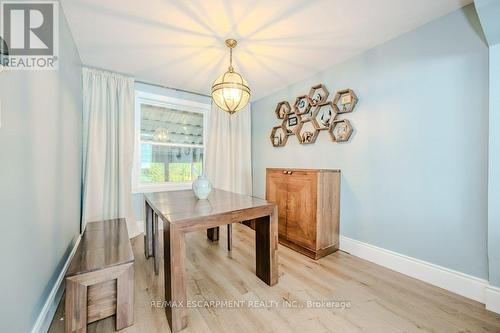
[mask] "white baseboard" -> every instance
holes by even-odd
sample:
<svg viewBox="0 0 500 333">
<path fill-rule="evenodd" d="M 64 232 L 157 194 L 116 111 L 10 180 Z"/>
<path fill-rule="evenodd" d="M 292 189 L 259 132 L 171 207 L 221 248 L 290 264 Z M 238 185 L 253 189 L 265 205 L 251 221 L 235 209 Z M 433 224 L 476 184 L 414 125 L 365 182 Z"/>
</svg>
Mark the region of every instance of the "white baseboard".
<svg viewBox="0 0 500 333">
<path fill-rule="evenodd" d="M 500 314 L 500 288 L 498 288 L 490 285 L 486 287 L 485 296 L 486 309 Z"/>
<path fill-rule="evenodd" d="M 49 328 L 62 296 L 64 289 L 64 279 L 66 272 L 79 244 L 81 239 L 81 235 L 79 235 L 59 275 L 57 280 L 50 293 L 30 333 L 43 333 L 47 332 Z"/>
<path fill-rule="evenodd" d="M 346 237 L 340 236 L 340 249 L 353 255 L 425 282 L 463 296 L 488 305 L 486 297 L 486 288 L 490 288 L 487 280 L 482 279 L 436 265 L 414 258 L 368 244 Z M 499 312 L 500 306 L 500 289 L 490 292 L 490 298 L 495 299 L 497 303 L 491 302 L 492 311 Z"/>
</svg>

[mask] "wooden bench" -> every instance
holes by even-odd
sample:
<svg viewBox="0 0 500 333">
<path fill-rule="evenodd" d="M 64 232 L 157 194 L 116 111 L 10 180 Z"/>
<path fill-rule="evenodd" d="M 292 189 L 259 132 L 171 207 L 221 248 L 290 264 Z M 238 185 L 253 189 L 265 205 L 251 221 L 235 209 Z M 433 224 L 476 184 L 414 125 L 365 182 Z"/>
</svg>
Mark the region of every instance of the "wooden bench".
<svg viewBox="0 0 500 333">
<path fill-rule="evenodd" d="M 120 330 L 133 324 L 134 290 L 134 257 L 127 230 L 125 219 L 115 219 L 89 223 L 88 224 L 66 274 L 65 319 L 65 332 L 86 332 L 87 324 L 116 314 L 116 329 Z"/>
</svg>

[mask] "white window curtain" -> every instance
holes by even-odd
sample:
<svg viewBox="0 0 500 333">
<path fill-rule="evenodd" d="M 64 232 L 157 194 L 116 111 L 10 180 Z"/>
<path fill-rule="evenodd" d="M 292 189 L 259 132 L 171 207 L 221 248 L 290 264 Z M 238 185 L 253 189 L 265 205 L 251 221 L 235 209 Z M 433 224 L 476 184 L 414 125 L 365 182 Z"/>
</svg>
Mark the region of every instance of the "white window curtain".
<svg viewBox="0 0 500 333">
<path fill-rule="evenodd" d="M 132 237 L 139 234 L 132 205 L 131 184 L 131 176 L 133 161 L 134 139 L 134 79 L 122 75 L 88 68 L 83 68 L 83 204 L 82 231 L 87 222 L 115 218 L 126 218 L 129 236 Z"/>
<path fill-rule="evenodd" d="M 210 116 L 210 120 L 206 153 L 205 172 L 208 179 L 213 185 L 216 188 L 243 194 L 252 195 L 251 145 L 251 108 L 250 104 L 246 107 L 232 115 L 222 110 L 212 102 L 212 108 Z"/>
</svg>

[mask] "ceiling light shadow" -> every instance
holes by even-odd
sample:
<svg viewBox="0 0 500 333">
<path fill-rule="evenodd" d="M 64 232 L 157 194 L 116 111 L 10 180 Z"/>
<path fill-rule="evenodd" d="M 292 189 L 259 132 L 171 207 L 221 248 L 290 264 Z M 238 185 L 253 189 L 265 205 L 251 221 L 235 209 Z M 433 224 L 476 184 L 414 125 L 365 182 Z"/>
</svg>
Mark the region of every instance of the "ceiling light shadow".
<svg viewBox="0 0 500 333">
<path fill-rule="evenodd" d="M 247 39 L 251 39 L 255 35 L 260 32 L 270 27 L 275 25 L 284 20 L 298 13 L 302 10 L 314 4 L 317 0 L 310 0 L 306 1 L 301 1 L 296 5 L 292 7 L 287 8 L 283 10 L 276 16 L 271 18 L 271 19 L 257 27 L 255 30 L 243 36 L 243 37 Z"/>
<path fill-rule="evenodd" d="M 171 30 L 179 33 L 183 33 L 195 36 L 214 38 L 217 36 L 211 34 L 189 29 L 185 27 L 181 27 L 168 24 L 164 22 L 159 22 L 150 20 L 143 17 L 127 14 L 129 13 L 119 12 L 115 9 L 109 9 L 105 7 L 95 5 L 87 2 L 83 2 L 79 1 L 73 5 L 78 6 L 94 13 L 94 15 L 107 15 L 128 22 L 132 22 L 166 30 Z"/>
</svg>

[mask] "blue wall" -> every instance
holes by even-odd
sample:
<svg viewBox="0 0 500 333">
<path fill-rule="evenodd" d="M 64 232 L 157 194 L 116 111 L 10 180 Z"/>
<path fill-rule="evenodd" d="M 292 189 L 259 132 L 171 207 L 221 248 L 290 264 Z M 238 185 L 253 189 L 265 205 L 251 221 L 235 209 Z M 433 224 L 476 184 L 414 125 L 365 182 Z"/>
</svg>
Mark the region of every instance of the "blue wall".
<svg viewBox="0 0 500 333">
<path fill-rule="evenodd" d="M 488 224 L 489 274 L 490 284 L 500 287 L 500 44 L 490 47 L 490 111 L 489 115 L 490 119 L 489 138 L 489 208 Z"/>
<path fill-rule="evenodd" d="M 479 16 L 483 31 L 490 46 L 489 107 L 489 164 L 488 193 L 488 246 L 489 274 L 490 284 L 500 287 L 500 179 L 500 1 L 494 0 L 475 0 L 474 4 Z"/>
<path fill-rule="evenodd" d="M 477 11 L 485 34 L 488 41 L 489 45 L 494 45 L 500 43 L 500 1 L 496 0 L 475 0 L 474 4 Z"/>
<path fill-rule="evenodd" d="M 2 238 L 0 249 L 1 262 L 0 307 L 0 332 L 26 332 L 30 331 L 59 275 L 79 233 L 80 215 L 82 95 L 81 78 L 81 61 L 63 13 L 60 7 L 59 71 L 5 71 L 0 74 L 1 123 L 0 136 L 0 231 Z"/>
<path fill-rule="evenodd" d="M 252 119 L 253 179 L 254 195 L 265 197 L 265 167 L 340 168 L 343 172 L 341 196 L 341 235 L 482 278 L 488 278 L 487 248 L 488 88 L 488 50 L 473 5 L 441 18 L 316 75 L 253 103 Z M 271 127 L 279 124 L 274 115 L 275 104 L 282 100 L 294 101 L 294 97 L 308 92 L 309 86 L 323 82 L 331 92 L 344 88 L 353 88 L 360 99 L 356 111 L 345 116 L 351 121 L 355 131 L 349 143 L 335 144 L 331 142 L 326 132 L 322 132 L 314 145 L 301 146 L 293 136 L 285 148 L 272 148 L 269 139 Z"/>
</svg>

